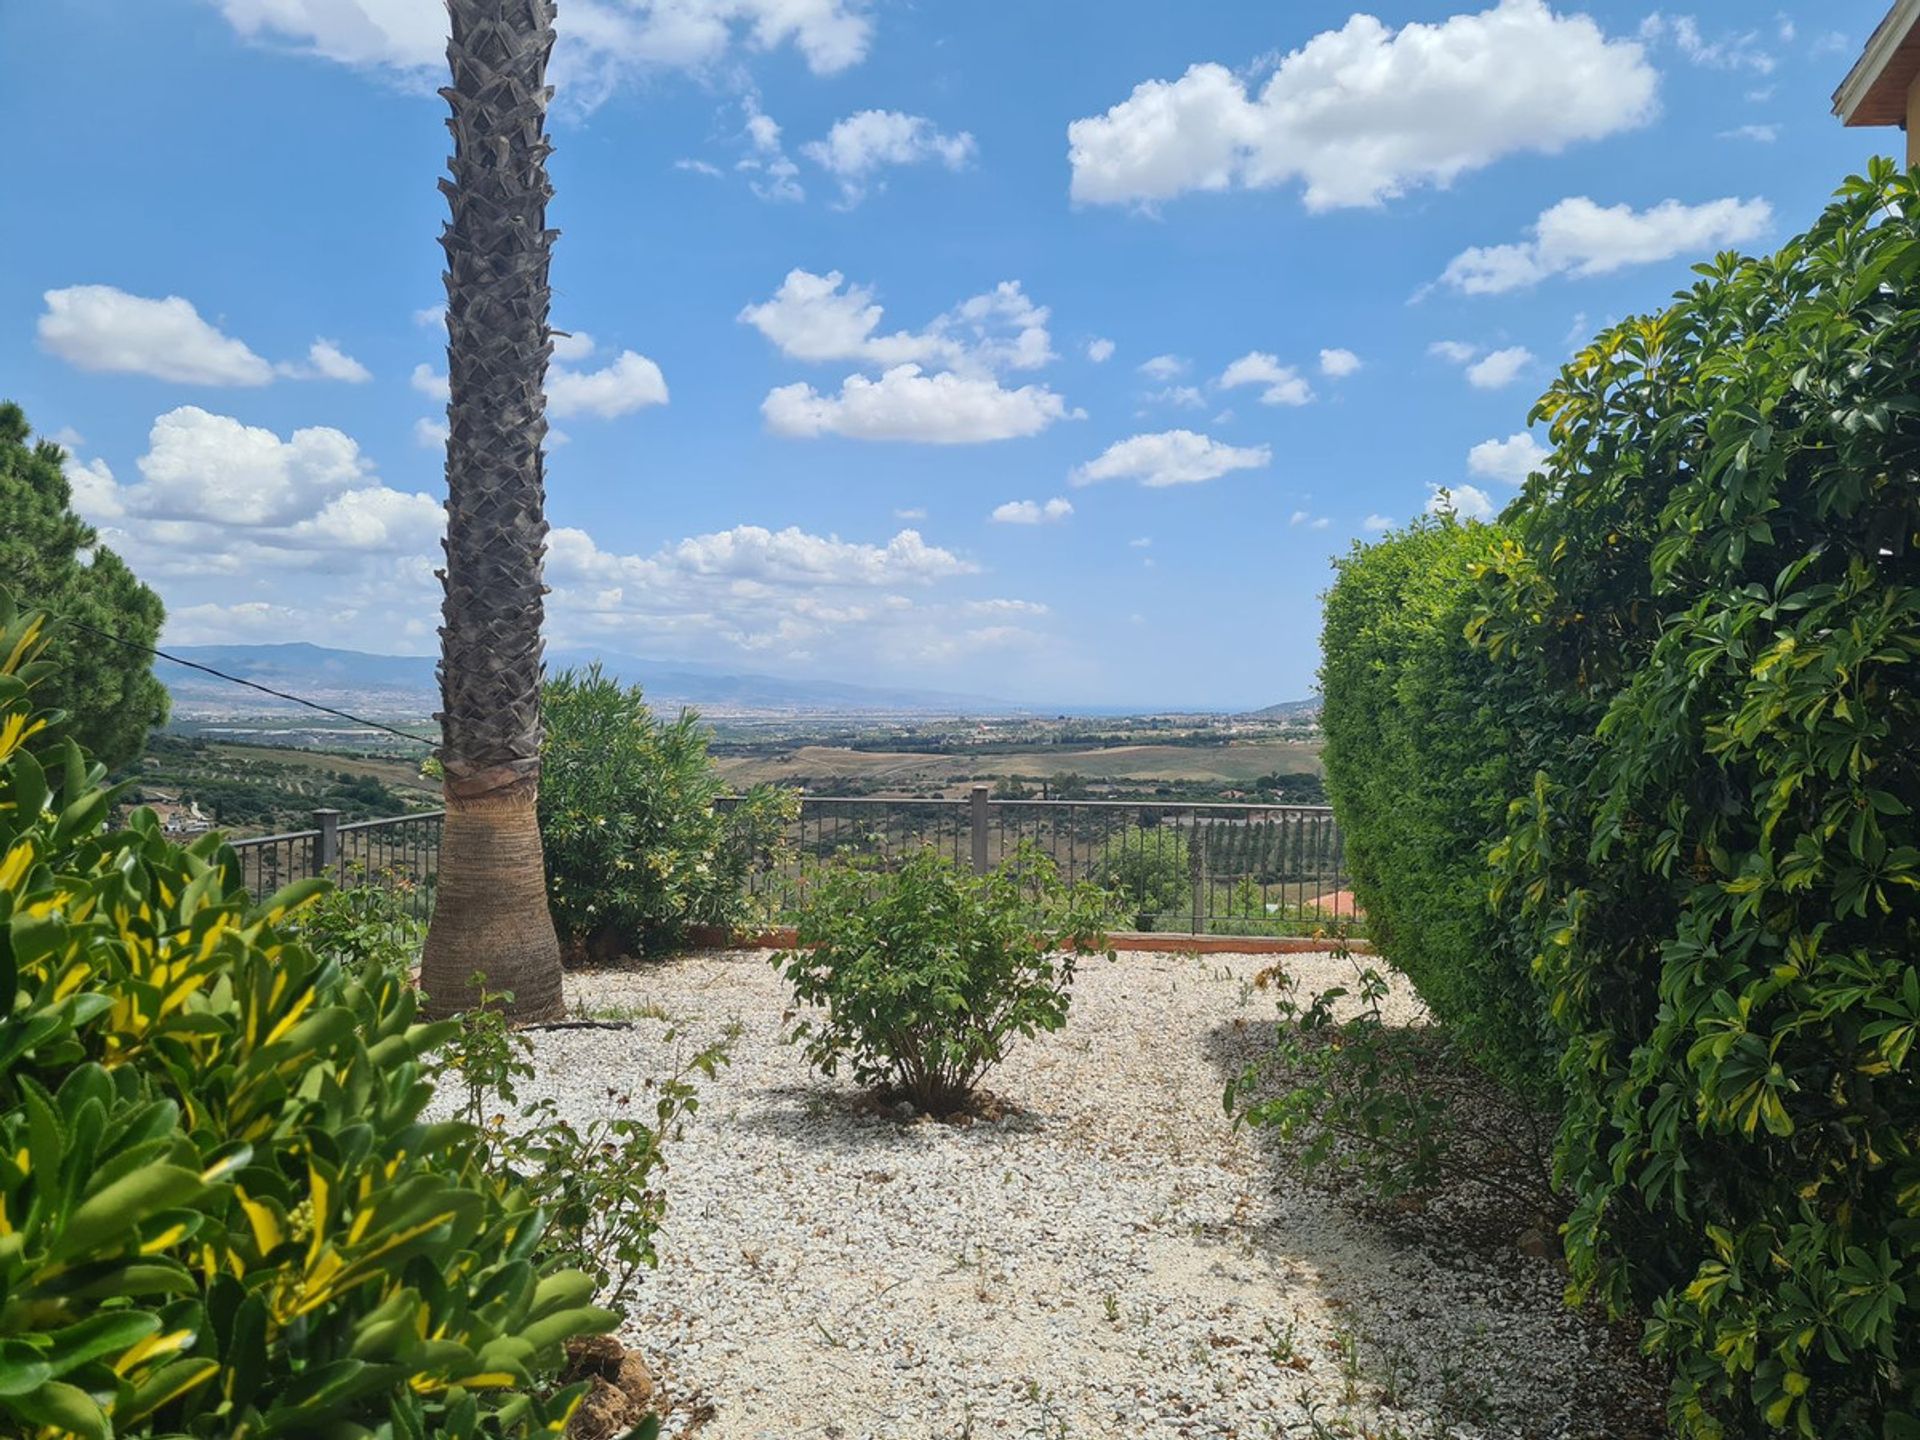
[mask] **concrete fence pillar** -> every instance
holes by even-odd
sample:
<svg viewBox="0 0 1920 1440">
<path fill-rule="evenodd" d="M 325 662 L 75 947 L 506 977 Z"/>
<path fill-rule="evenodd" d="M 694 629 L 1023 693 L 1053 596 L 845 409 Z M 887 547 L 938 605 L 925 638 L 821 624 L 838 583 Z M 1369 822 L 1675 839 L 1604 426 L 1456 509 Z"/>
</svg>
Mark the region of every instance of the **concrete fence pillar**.
<svg viewBox="0 0 1920 1440">
<path fill-rule="evenodd" d="M 974 875 L 985 875 L 989 869 L 988 829 L 989 811 L 989 788 L 984 784 L 974 784 L 970 794 L 971 845 L 971 862 Z"/>
<path fill-rule="evenodd" d="M 336 809 L 320 808 L 312 812 L 314 835 L 312 841 L 312 875 L 327 875 L 338 866 L 340 858 L 340 846 L 339 825 L 341 812 Z"/>
</svg>

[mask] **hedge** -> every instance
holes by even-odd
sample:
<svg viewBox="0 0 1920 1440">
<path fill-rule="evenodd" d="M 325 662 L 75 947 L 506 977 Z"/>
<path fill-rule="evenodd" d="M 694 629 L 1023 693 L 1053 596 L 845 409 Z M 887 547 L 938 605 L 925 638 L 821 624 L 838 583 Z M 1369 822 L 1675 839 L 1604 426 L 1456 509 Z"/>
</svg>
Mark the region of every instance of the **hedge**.
<svg viewBox="0 0 1920 1440">
<path fill-rule="evenodd" d="M 1551 1084 L 1551 1050 L 1524 956 L 1508 943 L 1489 901 L 1488 852 L 1502 832 L 1512 783 L 1512 743 L 1503 715 L 1502 673 L 1464 635 L 1477 597 L 1474 567 L 1497 554 L 1502 534 L 1496 527 L 1428 517 L 1336 560 L 1337 579 L 1326 598 L 1322 641 L 1323 757 L 1329 796 L 1342 827 L 1353 889 L 1377 950 L 1405 975 L 1478 1063 L 1523 1092 Z"/>
<path fill-rule="evenodd" d="M 1814 226 L 1769 257 L 1718 256 L 1668 310 L 1613 326 L 1573 358 L 1529 418 L 1550 428 L 1551 454 L 1494 528 L 1425 521 L 1346 558 L 1328 603 L 1325 683 L 1328 779 L 1374 936 L 1485 1064 L 1524 1071 L 1561 1107 L 1555 1171 L 1571 1210 L 1563 1230 L 1573 1295 L 1642 1319 L 1647 1349 L 1672 1367 L 1671 1418 L 1691 1438 L 1789 1433 L 1826 1440 L 1915 1440 L 1920 1431 L 1920 750 L 1920 180 L 1885 163 L 1846 184 Z M 1557 1064 L 1528 1059 L 1532 1022 L 1546 1024 Z"/>
<path fill-rule="evenodd" d="M 1498 904 L 1531 930 L 1533 963 L 1564 1040 L 1559 1174 L 1575 1205 L 1564 1235 L 1576 1290 L 1647 1317 L 1647 1346 L 1673 1364 L 1675 1423 L 1694 1437 L 1786 1431 L 1838 1440 L 1904 1440 L 1920 1434 L 1920 968 L 1920 331 L 1920 186 L 1887 163 L 1846 185 L 1812 229 L 1769 258 L 1718 257 L 1668 311 L 1614 326 L 1571 362 L 1534 413 L 1550 425 L 1552 456 L 1505 517 L 1511 540 L 1487 570 L 1474 635 L 1533 695 L 1507 715 L 1532 759 L 1496 858 Z"/>
</svg>

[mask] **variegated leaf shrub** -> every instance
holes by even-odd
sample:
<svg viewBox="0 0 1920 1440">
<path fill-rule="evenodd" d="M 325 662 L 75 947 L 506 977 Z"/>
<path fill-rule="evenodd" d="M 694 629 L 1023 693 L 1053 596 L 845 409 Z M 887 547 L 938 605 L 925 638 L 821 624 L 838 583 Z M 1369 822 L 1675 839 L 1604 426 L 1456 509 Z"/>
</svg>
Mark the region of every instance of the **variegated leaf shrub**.
<svg viewBox="0 0 1920 1440">
<path fill-rule="evenodd" d="M 593 1280 L 537 1260 L 543 1216 L 516 1185 L 487 1176 L 469 1126 L 421 1120 L 431 1089 L 422 1064 L 450 1027 L 419 1023 L 405 976 L 373 965 L 353 976 L 294 937 L 290 921 L 319 888 L 300 884 L 257 906 L 244 893 L 232 851 L 211 835 L 185 848 L 169 842 L 147 813 L 116 830 L 102 771 L 69 742 L 50 748 L 32 698 L 44 628 L 0 596 L 0 992 L 10 1007 L 0 1026 L 0 1432 L 60 1440 L 124 1437 L 509 1437 L 561 1432 L 579 1393 L 551 1386 L 567 1338 L 610 1330 L 616 1317 L 593 1305 Z"/>
</svg>

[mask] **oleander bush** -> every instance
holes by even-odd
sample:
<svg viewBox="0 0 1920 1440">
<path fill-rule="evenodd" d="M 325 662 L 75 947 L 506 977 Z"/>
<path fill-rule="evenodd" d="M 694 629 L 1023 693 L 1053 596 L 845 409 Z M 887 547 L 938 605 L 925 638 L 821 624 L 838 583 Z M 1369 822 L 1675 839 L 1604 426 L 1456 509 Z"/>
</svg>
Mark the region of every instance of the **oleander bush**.
<svg viewBox="0 0 1920 1440">
<path fill-rule="evenodd" d="M 1531 948 L 1515 942 L 1490 902 L 1489 852 L 1504 832 L 1508 800 L 1514 791 L 1515 749 L 1506 714 L 1527 698 L 1519 685 L 1466 637 L 1479 596 L 1475 568 L 1499 553 L 1500 528 L 1446 517 L 1427 517 L 1340 557 L 1325 604 L 1322 641 L 1323 759 L 1329 795 L 1341 825 L 1352 888 L 1376 951 L 1406 975 L 1467 1057 L 1517 1091 L 1536 1097 L 1553 1087 L 1554 1040 L 1530 972 Z"/>
<path fill-rule="evenodd" d="M 1532 962 L 1563 1043 L 1559 1173 L 1574 1202 L 1565 1235 L 1575 1292 L 1648 1316 L 1647 1345 L 1674 1367 L 1673 1419 L 1690 1437 L 1790 1433 L 1827 1440 L 1912 1440 L 1920 1431 L 1920 742 L 1920 184 L 1883 161 L 1772 257 L 1719 256 L 1669 310 L 1611 327 L 1569 364 L 1534 413 L 1551 427 L 1552 456 L 1504 518 L 1510 535 L 1487 565 L 1475 636 L 1534 696 L 1506 712 L 1527 757 L 1496 860 L 1496 904 L 1528 928 Z"/>
<path fill-rule="evenodd" d="M 797 799 L 775 787 L 754 787 L 729 808 L 719 804 L 727 789 L 710 762 L 706 733 L 692 710 L 666 722 L 652 715 L 639 686 L 624 687 L 594 666 L 552 676 L 544 689 L 540 820 L 552 912 L 572 960 L 609 959 L 671 947 L 688 925 L 737 925 L 751 917 L 748 877 L 771 861 L 797 811 Z"/>
<path fill-rule="evenodd" d="M 1028 841 L 991 872 L 977 877 L 931 846 L 920 848 L 891 870 L 865 858 L 845 858 L 821 868 L 806 890 L 797 925 L 797 948 L 774 956 L 799 1002 L 822 1012 L 797 1020 L 790 1033 L 816 1068 L 831 1077 L 844 1062 L 857 1083 L 906 1100 L 927 1113 L 946 1116 L 964 1106 L 985 1072 L 1001 1060 L 1014 1039 L 1065 1026 L 1077 960 L 1108 950 L 1103 928 L 1111 899 L 1094 885 L 1068 886 L 1043 849 Z"/>
<path fill-rule="evenodd" d="M 425 1123 L 427 1058 L 452 1027 L 419 1023 L 405 977 L 374 965 L 349 978 L 338 961 L 295 939 L 291 922 L 323 885 L 306 881 L 257 906 L 246 896 L 233 852 L 213 835 L 184 848 L 168 842 L 148 811 L 115 830 L 103 772 L 71 741 L 47 744 L 49 715 L 33 707 L 43 623 L 0 598 L 0 989 L 9 1011 L 0 1033 L 0 1432 L 60 1440 L 124 1437 L 500 1437 L 558 1433 L 581 1391 L 550 1386 L 568 1338 L 611 1329 L 616 1317 L 593 1305 L 593 1279 L 536 1263 L 544 1219 L 522 1188 L 487 1177 L 469 1126 Z"/>
</svg>

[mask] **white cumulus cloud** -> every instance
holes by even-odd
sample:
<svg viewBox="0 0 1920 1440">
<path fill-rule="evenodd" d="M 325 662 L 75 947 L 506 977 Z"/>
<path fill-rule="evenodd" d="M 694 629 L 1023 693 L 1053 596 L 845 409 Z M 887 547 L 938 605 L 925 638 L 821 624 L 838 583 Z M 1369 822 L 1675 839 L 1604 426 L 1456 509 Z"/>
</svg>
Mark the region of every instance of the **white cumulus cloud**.
<svg viewBox="0 0 1920 1440">
<path fill-rule="evenodd" d="M 342 350 L 334 341 L 319 338 L 310 347 L 307 359 L 303 362 L 283 363 L 275 367 L 277 373 L 295 379 L 322 379 L 353 383 L 366 383 L 372 379 L 372 374 L 365 366 Z"/>
<path fill-rule="evenodd" d="M 1640 212 L 1625 204 L 1603 207 L 1583 195 L 1562 200 L 1540 215 L 1530 239 L 1518 243 L 1466 249 L 1449 263 L 1442 277 L 1445 283 L 1467 294 L 1497 294 L 1528 287 L 1555 275 L 1591 276 L 1690 254 L 1704 255 L 1717 247 L 1747 243 L 1765 232 L 1773 217 L 1766 200 L 1725 198 L 1689 206 L 1671 198 Z"/>
<path fill-rule="evenodd" d="M 873 28 L 864 0 L 572 0 L 559 8 L 559 43 L 554 62 L 555 77 L 579 104 L 603 98 L 628 79 L 665 68 L 710 70 L 741 43 L 763 51 L 791 44 L 816 74 L 835 74 L 866 58 Z M 389 68 L 413 80 L 444 68 L 447 32 L 445 9 L 435 0 L 213 0 L 233 28 L 246 38 L 295 48 L 348 66 Z"/>
<path fill-rule="evenodd" d="M 549 413 L 557 417 L 592 416 L 605 419 L 615 418 L 649 406 L 668 404 L 668 389 L 660 368 L 654 361 L 631 350 L 624 350 L 608 365 L 593 372 L 580 372 L 551 368 L 546 381 Z"/>
<path fill-rule="evenodd" d="M 103 457 L 66 461 L 78 508 L 168 603 L 168 637 L 176 642 L 273 641 L 323 634 L 333 643 L 384 652 L 431 650 L 441 597 L 434 575 L 445 516 L 434 497 L 383 483 L 351 436 L 319 426 L 284 436 L 194 407 L 181 407 L 155 420 L 135 484 L 121 485 Z M 821 663 L 846 674 L 865 666 L 922 667 L 935 682 L 938 667 L 986 650 L 1038 644 L 1046 606 L 1012 596 L 957 595 L 943 589 L 978 573 L 979 565 L 907 528 L 877 541 L 742 524 L 673 541 L 649 552 L 625 553 L 580 529 L 555 529 L 547 562 L 549 628 L 555 644 L 611 646 L 642 630 L 663 652 L 707 659 L 718 653 L 775 656 L 785 665 Z"/>
<path fill-rule="evenodd" d="M 802 146 L 802 154 L 832 174 L 841 183 L 843 203 L 850 206 L 860 202 L 877 171 L 935 161 L 954 171 L 964 168 L 976 155 L 975 140 L 968 132 L 949 134 L 939 130 L 929 118 L 897 111 L 870 109 L 851 114 L 835 123 L 825 137 Z"/>
<path fill-rule="evenodd" d="M 1520 345 L 1493 351 L 1466 367 L 1465 374 L 1471 386 L 1482 389 L 1499 389 L 1515 381 L 1535 359 L 1531 351 Z"/>
<path fill-rule="evenodd" d="M 1472 447 L 1468 456 L 1468 468 L 1471 474 L 1515 485 L 1523 483 L 1532 472 L 1542 467 L 1550 453 L 1530 432 L 1521 431 L 1504 440 L 1490 439 Z"/>
<path fill-rule="evenodd" d="M 43 348 L 85 371 L 139 374 L 168 381 L 215 386 L 260 386 L 273 380 L 273 366 L 243 343 L 201 318 L 193 304 L 180 296 L 148 299 L 106 285 L 81 285 L 44 292 L 45 311 L 38 320 L 38 336 Z"/>
<path fill-rule="evenodd" d="M 1040 368 L 1053 360 L 1047 307 L 1035 305 L 1016 280 L 1003 282 L 991 290 L 966 299 L 921 330 L 881 333 L 884 311 L 871 288 L 851 283 L 838 270 L 822 275 L 795 268 L 769 300 L 743 308 L 737 319 L 757 329 L 788 358 L 813 363 L 848 361 L 878 365 L 926 364 L 979 373 Z"/>
<path fill-rule="evenodd" d="M 1090 203 L 1152 203 L 1190 191 L 1269 187 L 1300 181 L 1309 210 L 1378 204 L 1420 184 L 1441 185 L 1514 152 L 1557 153 L 1571 143 L 1602 138 L 1645 123 L 1656 113 L 1657 76 L 1635 40 L 1608 38 L 1588 16 L 1558 14 L 1543 0 L 1503 0 L 1484 11 L 1393 29 L 1371 15 L 1354 14 L 1341 29 L 1321 32 L 1281 60 L 1256 95 L 1241 75 L 1218 63 L 1195 64 L 1178 81 L 1148 80 L 1104 114 L 1073 121 L 1068 130 L 1072 197 Z"/>
<path fill-rule="evenodd" d="M 1029 385 L 1010 390 L 991 377 L 945 372 L 927 375 L 917 363 L 890 367 L 877 380 L 858 375 L 846 377 L 838 394 L 817 392 L 810 384 L 797 383 L 773 389 L 762 404 L 763 414 L 773 432 L 802 439 L 831 434 L 866 440 L 897 440 L 944 444 L 976 443 L 1023 437 L 1038 433 L 1069 414 L 1063 398 L 1045 386 Z"/>
<path fill-rule="evenodd" d="M 1184 428 L 1170 431 L 1137 435 L 1112 445 L 1098 457 L 1076 468 L 1070 478 L 1074 485 L 1085 485 L 1112 479 L 1133 479 L 1149 489 L 1204 482 L 1237 470 L 1263 468 L 1271 463 L 1271 450 L 1268 446 L 1236 447 Z"/>
<path fill-rule="evenodd" d="M 1274 354 L 1254 351 L 1232 362 L 1216 382 L 1223 388 L 1257 386 L 1261 388 L 1260 402 L 1267 405 L 1304 406 L 1314 399 L 1310 384 L 1291 366 L 1282 365 Z"/>
<path fill-rule="evenodd" d="M 1329 348 L 1320 350 L 1319 361 L 1322 374 L 1330 378 L 1344 378 L 1353 374 L 1362 368 L 1363 362 L 1355 352 L 1342 348 Z"/>
<path fill-rule="evenodd" d="M 1095 338 L 1087 343 L 1085 350 L 1087 356 L 1094 364 L 1102 364 L 1111 359 L 1116 349 L 1115 342 L 1106 338 Z"/>
<path fill-rule="evenodd" d="M 429 364 L 421 363 L 414 366 L 409 382 L 412 388 L 426 397 L 444 402 L 450 399 L 449 379 L 447 375 L 437 372 Z"/>
<path fill-rule="evenodd" d="M 1512 346 L 1488 352 L 1476 345 L 1454 340 L 1441 340 L 1428 345 L 1428 353 L 1462 368 L 1470 384 L 1480 389 L 1498 389 L 1516 380 L 1537 358 L 1524 346 Z"/>
<path fill-rule="evenodd" d="M 1434 487 L 1426 509 L 1429 514 L 1450 514 L 1464 520 L 1490 521 L 1498 511 L 1488 494 L 1475 486 L 1463 484 L 1451 487 Z"/>
<path fill-rule="evenodd" d="M 989 519 L 996 523 L 1023 525 L 1036 525 L 1062 521 L 1073 514 L 1074 508 L 1070 501 L 1057 497 L 1043 503 L 1030 500 L 1009 501 L 997 506 L 990 514 Z"/>
<path fill-rule="evenodd" d="M 287 526 L 313 515 L 336 498 L 374 483 L 373 465 L 349 436 L 328 426 L 299 429 L 283 440 L 274 432 L 190 405 L 159 415 L 150 429 L 147 452 L 137 461 L 142 483 L 94 493 L 115 512 L 155 522 L 186 522 L 231 527 Z M 110 480 L 103 464 L 96 478 Z"/>
</svg>

